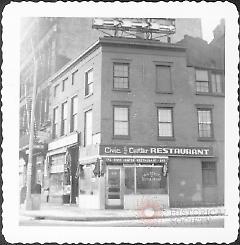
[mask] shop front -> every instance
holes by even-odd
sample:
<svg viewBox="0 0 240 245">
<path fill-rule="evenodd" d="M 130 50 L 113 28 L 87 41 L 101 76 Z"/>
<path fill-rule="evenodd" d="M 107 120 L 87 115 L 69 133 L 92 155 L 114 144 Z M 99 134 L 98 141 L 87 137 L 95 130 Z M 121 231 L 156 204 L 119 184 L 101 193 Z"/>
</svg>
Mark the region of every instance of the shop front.
<svg viewBox="0 0 240 245">
<path fill-rule="evenodd" d="M 147 207 L 166 208 L 171 206 L 170 200 L 171 198 L 175 200 L 184 194 L 174 192 L 175 189 L 183 188 L 185 192 L 192 189 L 192 201 L 201 200 L 201 174 L 200 167 L 202 158 L 208 159 L 213 156 L 213 149 L 208 147 L 167 147 L 145 146 L 125 146 L 99 145 L 99 151 L 95 151 L 95 155 L 83 157 L 79 159 L 79 205 L 81 208 L 106 209 L 143 209 Z M 179 161 L 176 172 L 172 166 L 169 172 L 172 160 L 175 166 Z M 183 180 L 180 176 L 184 176 Z M 194 182 L 195 176 L 197 180 Z"/>
<path fill-rule="evenodd" d="M 76 203 L 77 191 L 77 182 L 75 178 L 78 161 L 78 134 L 76 133 L 71 135 L 55 141 L 49 143 L 46 163 L 44 176 L 47 181 L 45 181 L 44 186 L 45 194 L 47 202 L 64 204 L 71 203 Z"/>
</svg>

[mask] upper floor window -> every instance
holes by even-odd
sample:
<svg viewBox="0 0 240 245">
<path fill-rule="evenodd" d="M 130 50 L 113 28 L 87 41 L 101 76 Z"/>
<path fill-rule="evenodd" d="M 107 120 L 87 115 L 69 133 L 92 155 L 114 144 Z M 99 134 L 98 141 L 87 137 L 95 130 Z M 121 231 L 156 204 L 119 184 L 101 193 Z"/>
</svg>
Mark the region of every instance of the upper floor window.
<svg viewBox="0 0 240 245">
<path fill-rule="evenodd" d="M 92 143 L 92 110 L 89 110 L 85 112 L 85 128 L 84 137 L 85 139 L 84 144 L 85 146 L 93 144 Z"/>
<path fill-rule="evenodd" d="M 171 93 L 172 91 L 171 73 L 171 68 L 170 66 L 158 65 L 156 67 L 156 91 L 158 92 L 167 93 Z"/>
<path fill-rule="evenodd" d="M 55 84 L 54 91 L 54 97 L 56 97 L 59 93 L 59 84 L 57 84 L 56 86 Z"/>
<path fill-rule="evenodd" d="M 78 106 L 78 97 L 76 96 L 72 98 L 71 101 L 71 117 L 70 128 L 70 132 L 72 132 L 76 130 L 77 130 L 77 122 Z"/>
<path fill-rule="evenodd" d="M 67 78 L 63 80 L 62 83 L 62 92 L 64 92 L 67 84 L 68 78 Z"/>
<path fill-rule="evenodd" d="M 213 137 L 212 119 L 212 111 L 211 109 L 207 109 L 203 108 L 204 109 L 198 109 L 197 114 L 198 112 L 198 127 L 199 137 L 202 138 L 209 138 Z"/>
<path fill-rule="evenodd" d="M 205 70 L 201 70 L 197 69 L 196 72 L 196 92 L 199 93 L 207 93 L 222 94 L 223 92 L 223 87 L 222 74 L 211 71 Z"/>
<path fill-rule="evenodd" d="M 86 71 L 85 78 L 85 96 L 87 96 L 93 94 L 93 69 L 89 70 L 87 73 Z"/>
<path fill-rule="evenodd" d="M 78 74 L 78 70 L 76 70 L 76 71 L 72 73 L 72 84 L 73 86 L 76 82 L 77 74 Z"/>
<path fill-rule="evenodd" d="M 53 132 L 52 136 L 54 140 L 58 135 L 59 131 L 58 118 L 58 107 L 55 107 L 53 110 Z"/>
<path fill-rule="evenodd" d="M 173 122 L 172 118 L 173 110 L 172 108 L 158 108 L 158 136 L 161 137 L 173 137 Z"/>
<path fill-rule="evenodd" d="M 211 74 L 211 78 L 212 92 L 215 93 L 222 93 L 223 91 L 222 86 L 222 82 L 221 78 L 222 80 L 221 74 L 213 73 Z"/>
<path fill-rule="evenodd" d="M 129 107 L 125 106 L 114 106 L 114 122 L 113 124 L 114 136 L 129 136 Z"/>
<path fill-rule="evenodd" d="M 129 89 L 129 64 L 121 63 L 114 63 L 113 66 L 113 88 L 118 89 Z"/>
<path fill-rule="evenodd" d="M 62 104 L 62 108 L 61 119 L 61 135 L 66 135 L 67 131 L 67 102 L 66 102 Z"/>
<path fill-rule="evenodd" d="M 199 92 L 204 93 L 208 93 L 209 91 L 209 80 L 208 71 L 206 70 L 196 70 L 196 91 Z"/>
</svg>

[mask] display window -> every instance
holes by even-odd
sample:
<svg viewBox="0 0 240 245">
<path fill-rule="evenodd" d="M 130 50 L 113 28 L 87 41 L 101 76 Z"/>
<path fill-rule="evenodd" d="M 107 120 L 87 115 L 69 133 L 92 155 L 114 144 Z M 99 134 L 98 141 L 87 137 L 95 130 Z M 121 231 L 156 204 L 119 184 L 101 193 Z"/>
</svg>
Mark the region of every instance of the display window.
<svg viewBox="0 0 240 245">
<path fill-rule="evenodd" d="M 63 182 L 64 174 L 62 173 L 52 173 L 50 176 L 50 195 L 62 195 L 63 193 Z"/>
<path fill-rule="evenodd" d="M 168 193 L 167 182 L 167 177 L 163 175 L 162 170 L 162 166 L 132 166 L 130 167 L 125 167 L 125 194 L 143 194 L 141 195 L 150 194 L 166 194 Z"/>
<path fill-rule="evenodd" d="M 89 165 L 84 166 L 80 169 L 79 186 L 79 194 L 82 195 L 94 195 L 98 193 L 98 181 L 93 172 L 94 168 L 95 168 L 94 164 Z"/>
</svg>

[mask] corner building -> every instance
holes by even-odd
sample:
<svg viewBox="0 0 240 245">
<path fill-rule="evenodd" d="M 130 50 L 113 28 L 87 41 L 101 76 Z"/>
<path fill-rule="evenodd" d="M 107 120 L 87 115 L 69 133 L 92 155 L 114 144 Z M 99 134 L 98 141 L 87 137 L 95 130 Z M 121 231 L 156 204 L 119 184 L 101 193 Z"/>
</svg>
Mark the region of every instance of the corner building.
<svg viewBox="0 0 240 245">
<path fill-rule="evenodd" d="M 215 205 L 223 205 L 224 198 L 224 90 L 223 71 L 215 68 L 210 69 L 191 66 L 187 63 L 186 50 L 183 46 L 151 40 L 105 37 L 100 39 L 77 58 L 66 65 L 49 79 L 51 86 L 52 101 L 50 110 L 52 119 L 52 139 L 48 146 L 45 176 L 49 179 L 50 197 L 49 202 L 64 202 L 68 194 L 71 203 L 75 202 L 82 208 L 104 209 L 108 208 L 139 209 L 150 206 L 159 207 L 169 207 Z"/>
</svg>

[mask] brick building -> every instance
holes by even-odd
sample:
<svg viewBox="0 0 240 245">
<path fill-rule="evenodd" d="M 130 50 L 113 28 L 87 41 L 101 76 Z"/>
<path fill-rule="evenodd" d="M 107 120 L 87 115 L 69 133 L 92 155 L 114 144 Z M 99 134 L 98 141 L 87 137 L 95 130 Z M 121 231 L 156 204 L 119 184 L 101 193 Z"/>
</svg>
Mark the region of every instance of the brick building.
<svg viewBox="0 0 240 245">
<path fill-rule="evenodd" d="M 104 34 L 96 30 L 92 29 L 92 18 L 75 18 L 53 17 L 31 17 L 22 19 L 21 27 L 20 60 L 20 90 L 19 113 L 19 132 L 19 161 L 20 187 L 24 186 L 26 182 L 26 168 L 28 159 L 29 129 L 31 114 L 32 93 L 33 85 L 33 56 L 34 54 L 38 62 L 37 69 L 37 99 L 35 111 L 35 134 L 33 167 L 38 166 L 34 171 L 32 182 L 42 179 L 43 167 L 47 150 L 47 146 L 51 132 L 51 122 L 49 114 L 49 107 L 51 102 L 50 85 L 46 80 L 55 73 L 68 62 L 79 55 Z M 201 37 L 202 35 L 200 19 L 176 19 L 176 25 L 177 31 L 172 37 L 172 42 L 180 41 L 185 33 L 196 37 Z"/>
<path fill-rule="evenodd" d="M 99 209 L 112 208 L 137 209 L 147 205 L 160 205 L 164 207 L 211 205 L 222 205 L 224 201 L 224 68 L 218 65 L 218 58 L 209 56 L 210 45 L 200 39 L 185 36 L 184 40 L 177 44 L 165 43 L 151 40 L 105 37 L 100 39 L 46 81 L 51 84 L 51 95 L 50 117 L 52 121 L 52 138 L 48 145 L 47 160 L 45 164 L 45 183 L 50 189 L 50 202 L 77 202 L 81 208 L 95 208 Z"/>
</svg>

